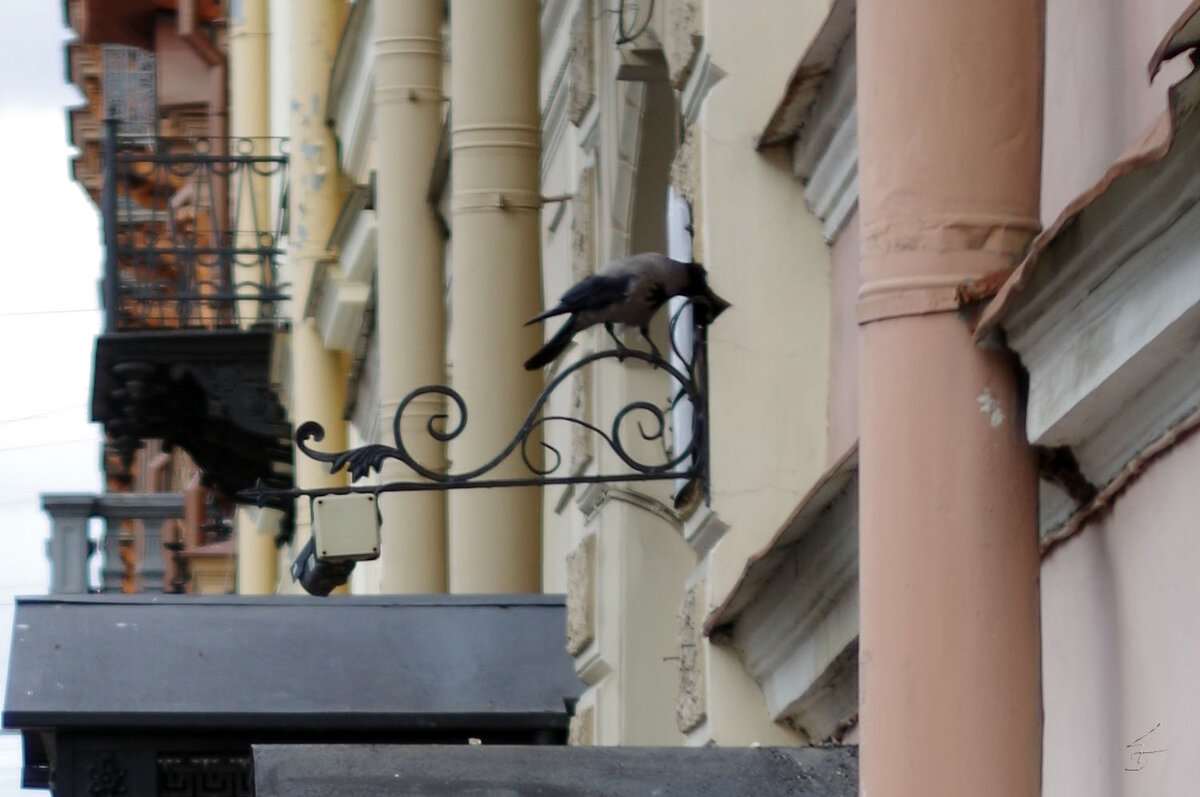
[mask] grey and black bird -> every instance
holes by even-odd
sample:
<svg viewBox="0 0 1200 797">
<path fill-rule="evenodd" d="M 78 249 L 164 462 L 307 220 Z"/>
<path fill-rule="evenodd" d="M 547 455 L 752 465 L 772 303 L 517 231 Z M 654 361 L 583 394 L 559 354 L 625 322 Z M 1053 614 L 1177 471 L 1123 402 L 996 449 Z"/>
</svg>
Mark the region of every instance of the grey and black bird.
<svg viewBox="0 0 1200 797">
<path fill-rule="evenodd" d="M 526 325 L 558 315 L 570 315 L 566 322 L 553 337 L 523 364 L 526 370 L 535 370 L 555 360 L 565 349 L 575 334 L 596 324 L 603 324 L 620 349 L 625 348 L 615 334 L 614 324 L 638 328 L 657 354 L 649 335 L 649 324 L 656 311 L 672 296 L 687 296 L 705 308 L 705 324 L 731 306 L 708 287 L 706 270 L 699 264 L 678 261 L 658 253 L 642 253 L 613 261 L 597 272 L 581 280 L 565 292 L 556 306 L 531 318 Z"/>
</svg>

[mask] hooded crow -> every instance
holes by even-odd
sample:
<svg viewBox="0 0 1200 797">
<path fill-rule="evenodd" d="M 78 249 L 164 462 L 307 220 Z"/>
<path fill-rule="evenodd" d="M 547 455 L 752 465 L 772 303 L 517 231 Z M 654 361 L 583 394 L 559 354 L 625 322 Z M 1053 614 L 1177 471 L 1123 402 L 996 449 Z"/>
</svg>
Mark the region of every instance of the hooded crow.
<svg viewBox="0 0 1200 797">
<path fill-rule="evenodd" d="M 642 253 L 613 261 L 597 272 L 581 280 L 565 292 L 556 306 L 531 318 L 526 325 L 558 315 L 569 315 L 567 321 L 547 343 L 524 363 L 525 370 L 536 370 L 555 360 L 565 349 L 575 334 L 601 322 L 621 350 L 625 348 L 614 332 L 614 323 L 638 328 L 657 354 L 657 350 L 649 336 L 649 324 L 656 311 L 672 296 L 685 296 L 708 305 L 708 322 L 731 306 L 708 287 L 706 271 L 700 264 L 679 262 L 659 253 Z"/>
</svg>

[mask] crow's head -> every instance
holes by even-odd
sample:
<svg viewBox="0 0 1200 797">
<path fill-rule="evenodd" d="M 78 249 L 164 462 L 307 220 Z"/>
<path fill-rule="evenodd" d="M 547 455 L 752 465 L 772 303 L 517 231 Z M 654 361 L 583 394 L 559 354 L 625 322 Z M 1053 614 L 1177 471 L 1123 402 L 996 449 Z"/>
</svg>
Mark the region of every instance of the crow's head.
<svg viewBox="0 0 1200 797">
<path fill-rule="evenodd" d="M 707 271 L 698 263 L 688 263 L 687 267 L 687 281 L 684 294 L 705 307 L 704 319 L 701 323 L 709 323 L 732 305 L 718 295 L 709 286 L 707 280 Z"/>
</svg>

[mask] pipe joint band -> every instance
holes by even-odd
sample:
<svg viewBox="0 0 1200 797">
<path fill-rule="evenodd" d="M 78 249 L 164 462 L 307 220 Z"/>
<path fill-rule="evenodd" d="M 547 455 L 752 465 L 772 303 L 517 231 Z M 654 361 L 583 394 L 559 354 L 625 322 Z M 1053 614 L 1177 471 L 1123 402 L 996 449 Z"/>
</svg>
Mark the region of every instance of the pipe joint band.
<svg viewBox="0 0 1200 797">
<path fill-rule="evenodd" d="M 523 211 L 539 211 L 542 204 L 540 193 L 535 191 L 509 190 L 478 190 L 456 192 L 451 201 L 452 213 L 476 212 L 502 210 Z"/>
<path fill-rule="evenodd" d="M 403 85 L 389 86 L 375 89 L 374 96 L 376 103 L 381 105 L 418 102 L 435 103 L 442 103 L 447 99 L 438 86 L 415 84 L 411 85 Z"/>
</svg>

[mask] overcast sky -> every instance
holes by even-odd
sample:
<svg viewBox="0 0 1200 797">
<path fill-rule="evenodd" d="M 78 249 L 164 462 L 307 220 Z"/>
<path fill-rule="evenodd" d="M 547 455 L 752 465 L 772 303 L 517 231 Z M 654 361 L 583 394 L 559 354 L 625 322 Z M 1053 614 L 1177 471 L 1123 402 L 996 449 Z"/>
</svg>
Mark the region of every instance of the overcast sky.
<svg viewBox="0 0 1200 797">
<path fill-rule="evenodd" d="M 80 102 L 80 95 L 64 78 L 63 45 L 69 35 L 62 21 L 62 0 L 0 0 L 0 195 L 0 410 L 0 635 L 0 677 L 7 675 L 13 596 L 47 592 L 48 566 L 44 550 L 50 528 L 37 500 L 40 492 L 97 492 L 100 488 L 98 429 L 87 421 L 93 339 L 100 328 L 97 285 L 102 255 L 97 212 L 81 188 L 70 180 L 70 153 L 63 109 Z M 0 734 L 0 797 L 37 794 L 18 788 L 21 759 L 19 736 Z"/>
</svg>

